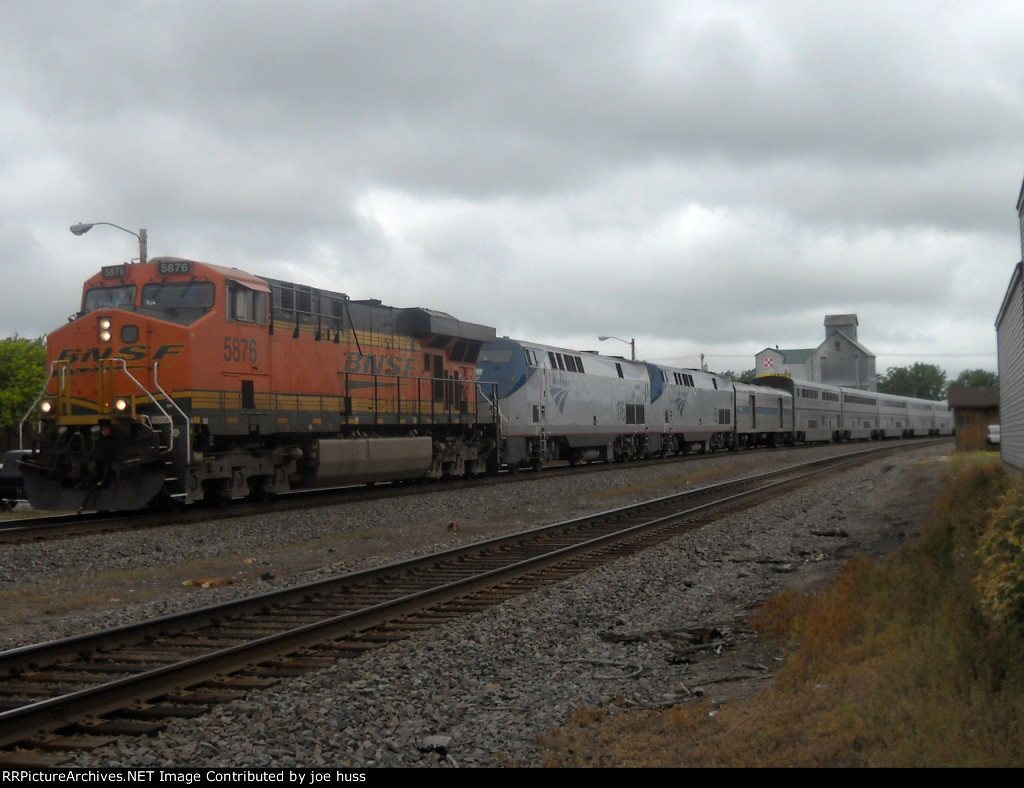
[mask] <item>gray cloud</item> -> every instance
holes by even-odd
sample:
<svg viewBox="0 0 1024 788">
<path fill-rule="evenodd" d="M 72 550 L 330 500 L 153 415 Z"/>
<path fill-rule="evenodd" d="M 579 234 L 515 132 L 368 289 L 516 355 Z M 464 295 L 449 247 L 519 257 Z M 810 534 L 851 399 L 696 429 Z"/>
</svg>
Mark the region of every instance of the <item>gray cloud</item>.
<svg viewBox="0 0 1024 788">
<path fill-rule="evenodd" d="M 1013 4 L 876 3 L 746 2 L 343 2 L 93 2 L 9 3 L 0 38 L 0 265 L 8 278 L 24 270 L 46 271 L 46 288 L 20 284 L 3 293 L 3 334 L 46 332 L 76 308 L 80 282 L 103 263 L 133 256 L 133 239 L 96 231 L 76 240 L 66 232 L 70 222 L 97 220 L 150 229 L 150 253 L 189 256 L 397 303 L 427 305 L 516 334 L 566 344 L 589 342 L 599 333 L 638 336 L 648 357 L 679 358 L 714 352 L 742 370 L 765 345 L 810 346 L 820 341 L 824 313 L 858 312 L 863 343 L 879 354 L 911 353 L 948 369 L 994 365 L 994 318 L 1019 249 L 1014 204 L 1024 167 L 1024 80 L 1019 69 L 1024 13 Z"/>
</svg>

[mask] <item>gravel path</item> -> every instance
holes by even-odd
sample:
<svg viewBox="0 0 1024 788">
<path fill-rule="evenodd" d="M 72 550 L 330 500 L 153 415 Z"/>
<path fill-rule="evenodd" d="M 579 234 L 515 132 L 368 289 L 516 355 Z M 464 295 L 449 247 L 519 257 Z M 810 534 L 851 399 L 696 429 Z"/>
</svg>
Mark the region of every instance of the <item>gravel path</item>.
<svg viewBox="0 0 1024 788">
<path fill-rule="evenodd" d="M 743 699 L 763 686 L 775 658 L 750 633 L 747 618 L 752 606 L 783 587 L 814 587 L 834 579 L 843 560 L 858 553 L 883 554 L 906 538 L 938 493 L 948 443 L 872 463 L 635 556 L 354 660 L 280 684 L 194 720 L 173 722 L 165 732 L 153 738 L 128 738 L 75 758 L 77 766 L 353 766 L 537 766 L 543 761 L 535 739 L 558 725 L 573 708 L 611 703 L 624 707 L 659 707 L 702 695 L 717 703 Z M 780 451 L 767 455 L 722 455 L 683 464 L 642 466 L 564 479 L 524 480 L 521 484 L 237 520 L 3 548 L 0 594 L 8 619 L 0 644 L 4 648 L 122 623 L 435 550 L 748 473 L 767 463 L 788 464 L 840 449 L 823 447 L 811 451 Z"/>
</svg>

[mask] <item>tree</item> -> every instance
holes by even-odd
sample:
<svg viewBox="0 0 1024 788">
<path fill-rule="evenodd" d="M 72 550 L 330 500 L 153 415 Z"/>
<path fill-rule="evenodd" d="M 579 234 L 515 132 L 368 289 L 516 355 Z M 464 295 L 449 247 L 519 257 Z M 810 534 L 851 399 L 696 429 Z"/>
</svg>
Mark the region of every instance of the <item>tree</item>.
<svg viewBox="0 0 1024 788">
<path fill-rule="evenodd" d="M 44 336 L 31 340 L 15 335 L 0 341 L 0 425 L 9 436 L 13 433 L 16 441 L 19 424 L 41 390 L 46 377 L 46 349 Z"/>
<path fill-rule="evenodd" d="M 755 368 L 739 373 L 729 370 L 718 374 L 721 374 L 735 381 L 746 383 L 750 383 L 757 377 Z"/>
<path fill-rule="evenodd" d="M 980 369 L 964 370 L 960 374 L 950 385 L 963 386 L 993 386 L 998 385 L 999 379 L 996 373 Z"/>
<path fill-rule="evenodd" d="M 946 389 L 946 373 L 936 365 L 916 363 L 911 367 L 890 367 L 880 379 L 878 385 L 878 391 L 883 393 L 934 400 L 940 400 L 943 396 Z"/>
</svg>

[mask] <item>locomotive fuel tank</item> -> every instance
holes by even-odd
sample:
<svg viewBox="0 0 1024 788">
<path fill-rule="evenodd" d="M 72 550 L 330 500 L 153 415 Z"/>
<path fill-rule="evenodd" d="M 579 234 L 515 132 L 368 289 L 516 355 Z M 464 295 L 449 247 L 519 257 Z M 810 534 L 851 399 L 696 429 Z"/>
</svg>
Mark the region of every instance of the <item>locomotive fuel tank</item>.
<svg viewBox="0 0 1024 788">
<path fill-rule="evenodd" d="M 428 437 L 409 437 L 384 440 L 357 439 L 322 439 L 315 442 L 313 461 L 303 479 L 303 486 L 312 487 L 336 486 L 420 478 L 427 474 L 431 466 L 433 455 L 432 439 Z"/>
</svg>

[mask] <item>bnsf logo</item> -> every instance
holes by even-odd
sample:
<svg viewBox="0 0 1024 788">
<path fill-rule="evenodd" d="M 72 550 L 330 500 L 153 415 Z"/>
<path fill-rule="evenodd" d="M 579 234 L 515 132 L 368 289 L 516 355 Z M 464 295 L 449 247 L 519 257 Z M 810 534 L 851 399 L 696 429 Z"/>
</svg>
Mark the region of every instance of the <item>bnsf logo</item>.
<svg viewBox="0 0 1024 788">
<path fill-rule="evenodd" d="M 361 355 L 352 351 L 346 358 L 344 365 L 344 372 L 357 373 L 410 376 L 415 372 L 418 359 L 414 358 L 406 358 L 396 355 L 377 355 L 371 354 Z"/>
<path fill-rule="evenodd" d="M 146 345 L 127 345 L 115 350 L 113 347 L 93 347 L 84 349 L 74 348 L 67 348 L 60 352 L 58 360 L 74 363 L 84 363 L 115 358 L 122 358 L 128 361 L 142 361 L 148 358 L 154 361 L 158 361 L 166 357 L 181 354 L 184 344 L 161 345 L 150 354 L 150 347 Z"/>
</svg>

